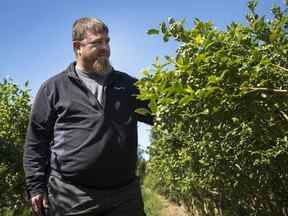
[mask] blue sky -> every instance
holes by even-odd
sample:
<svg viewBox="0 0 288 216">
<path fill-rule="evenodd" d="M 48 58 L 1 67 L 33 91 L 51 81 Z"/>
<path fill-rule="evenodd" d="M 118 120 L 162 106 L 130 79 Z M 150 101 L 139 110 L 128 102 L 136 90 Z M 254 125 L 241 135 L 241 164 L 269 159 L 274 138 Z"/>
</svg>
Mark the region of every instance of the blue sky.
<svg viewBox="0 0 288 216">
<path fill-rule="evenodd" d="M 216 27 L 224 30 L 226 26 L 233 21 L 245 23 L 246 5 L 247 0 L 184 0 L 172 1 L 166 0 L 124 1 L 70 0 L 12 0 L 6 1 L 2 0 L 0 4 L 1 11 L 0 16 L 1 33 L 0 38 L 1 43 L 0 60 L 0 80 L 8 76 L 21 86 L 28 79 L 32 96 L 36 93 L 42 82 L 57 73 L 66 68 L 68 64 L 74 60 L 71 42 L 71 27 L 75 19 L 84 16 L 90 16 L 100 18 L 110 27 L 111 49 L 111 61 L 115 69 L 124 71 L 135 77 L 141 77 L 141 71 L 145 68 L 149 68 L 156 56 L 174 55 L 176 43 L 163 43 L 161 37 L 149 36 L 145 32 L 150 28 L 158 27 L 159 23 L 166 20 L 169 16 L 179 19 L 185 18 L 189 27 L 195 17 L 205 21 L 212 20 Z M 260 0 L 257 11 L 261 14 L 271 15 L 270 10 L 273 3 L 283 6 L 285 0 Z M 139 143 L 145 148 L 149 143 L 149 127 L 140 123 L 139 130 Z"/>
</svg>

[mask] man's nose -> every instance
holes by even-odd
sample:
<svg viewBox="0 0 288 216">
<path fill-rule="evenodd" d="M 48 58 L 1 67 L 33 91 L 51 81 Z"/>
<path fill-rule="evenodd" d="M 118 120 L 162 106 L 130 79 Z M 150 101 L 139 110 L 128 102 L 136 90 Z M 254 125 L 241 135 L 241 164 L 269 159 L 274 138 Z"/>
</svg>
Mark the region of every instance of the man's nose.
<svg viewBox="0 0 288 216">
<path fill-rule="evenodd" d="M 110 51 L 110 46 L 108 44 L 104 44 L 98 47 L 98 53 L 101 54 L 109 55 Z"/>
<path fill-rule="evenodd" d="M 105 42 L 104 42 L 100 44 L 99 43 L 98 49 L 104 50 L 108 50 L 109 48 L 109 44 Z"/>
</svg>

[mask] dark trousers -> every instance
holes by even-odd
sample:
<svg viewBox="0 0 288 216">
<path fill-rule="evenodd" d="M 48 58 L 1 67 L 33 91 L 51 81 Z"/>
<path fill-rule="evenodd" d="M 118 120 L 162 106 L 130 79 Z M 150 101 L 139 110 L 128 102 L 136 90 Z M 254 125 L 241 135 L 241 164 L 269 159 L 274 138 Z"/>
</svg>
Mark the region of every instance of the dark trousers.
<svg viewBox="0 0 288 216">
<path fill-rule="evenodd" d="M 51 216 L 123 216 L 145 216 L 143 202 L 139 183 L 138 179 L 128 185 L 115 189 L 104 190 L 94 189 L 73 185 L 57 177 L 51 176 L 49 177 L 48 188 L 49 214 Z"/>
</svg>

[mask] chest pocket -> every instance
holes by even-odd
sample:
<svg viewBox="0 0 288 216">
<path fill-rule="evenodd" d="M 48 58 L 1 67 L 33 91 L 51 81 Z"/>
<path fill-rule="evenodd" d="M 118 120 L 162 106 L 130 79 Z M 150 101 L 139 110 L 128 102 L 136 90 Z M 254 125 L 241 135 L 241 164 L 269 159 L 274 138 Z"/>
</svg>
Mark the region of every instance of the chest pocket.
<svg viewBox="0 0 288 216">
<path fill-rule="evenodd" d="M 135 97 L 128 90 L 123 87 L 113 87 L 110 92 L 107 99 L 108 104 L 112 120 L 117 122 L 119 123 L 128 124 L 132 121 L 134 106 Z"/>
</svg>

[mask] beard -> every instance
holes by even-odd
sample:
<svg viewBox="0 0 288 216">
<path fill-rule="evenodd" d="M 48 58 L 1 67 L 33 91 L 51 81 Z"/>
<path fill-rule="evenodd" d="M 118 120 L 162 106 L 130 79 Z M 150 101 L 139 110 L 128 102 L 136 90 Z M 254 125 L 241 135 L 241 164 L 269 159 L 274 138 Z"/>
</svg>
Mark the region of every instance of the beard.
<svg viewBox="0 0 288 216">
<path fill-rule="evenodd" d="M 102 56 L 98 58 L 93 62 L 92 69 L 93 67 L 93 72 L 97 73 L 99 75 L 106 75 L 111 72 L 112 68 L 112 66 L 111 66 L 109 58 L 105 56 Z"/>
</svg>

